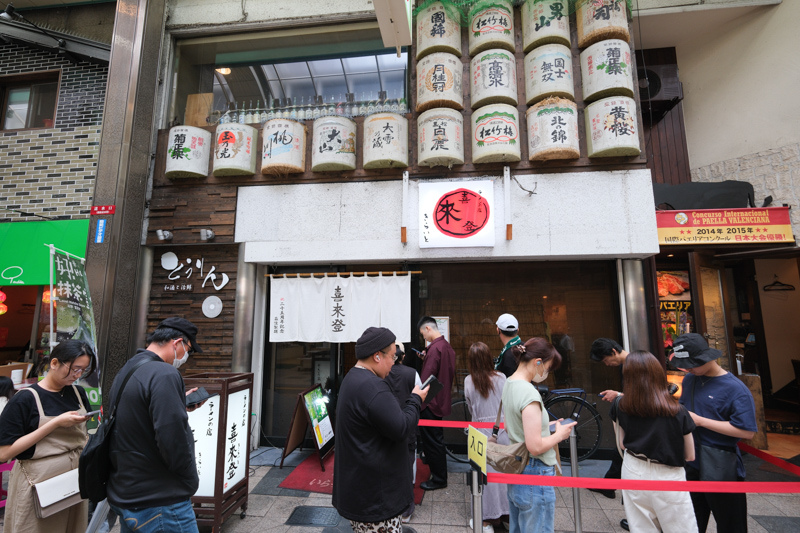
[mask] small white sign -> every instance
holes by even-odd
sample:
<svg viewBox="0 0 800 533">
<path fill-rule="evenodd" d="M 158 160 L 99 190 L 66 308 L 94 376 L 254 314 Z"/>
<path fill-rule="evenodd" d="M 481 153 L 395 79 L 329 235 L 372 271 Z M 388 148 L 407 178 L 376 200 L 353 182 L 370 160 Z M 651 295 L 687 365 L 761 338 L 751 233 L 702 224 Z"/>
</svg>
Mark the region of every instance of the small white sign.
<svg viewBox="0 0 800 533">
<path fill-rule="evenodd" d="M 195 459 L 199 480 L 199 487 L 194 496 L 203 497 L 213 497 L 214 495 L 218 437 L 219 433 L 220 397 L 217 395 L 210 398 L 204 405 L 188 414 L 188 422 L 193 434 L 195 445 Z"/>
<path fill-rule="evenodd" d="M 494 212 L 494 190 L 492 181 L 426 182 L 419 184 L 419 248 L 450 247 L 492 247 L 495 243 Z"/>
</svg>

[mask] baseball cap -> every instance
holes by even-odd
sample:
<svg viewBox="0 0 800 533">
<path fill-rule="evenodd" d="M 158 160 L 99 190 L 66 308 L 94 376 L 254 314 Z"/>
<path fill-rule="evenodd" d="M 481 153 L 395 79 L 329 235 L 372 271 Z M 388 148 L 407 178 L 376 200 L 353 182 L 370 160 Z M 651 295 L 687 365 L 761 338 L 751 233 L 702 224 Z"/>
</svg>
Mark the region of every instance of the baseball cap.
<svg viewBox="0 0 800 533">
<path fill-rule="evenodd" d="M 687 369 L 695 368 L 714 360 L 722 356 L 722 352 L 709 347 L 702 335 L 695 333 L 682 334 L 673 340 L 673 355 L 670 361 L 672 365 L 678 368 Z"/>
<path fill-rule="evenodd" d="M 519 325 L 517 319 L 511 314 L 506 313 L 501 315 L 498 319 L 496 323 L 497 327 L 502 331 L 507 332 L 511 332 L 519 330 Z"/>
<path fill-rule="evenodd" d="M 184 334 L 189 340 L 191 347 L 195 352 L 202 353 L 202 349 L 198 344 L 196 340 L 198 329 L 192 322 L 184 318 L 175 316 L 177 317 L 170 317 L 163 320 L 159 323 L 156 329 L 164 327 L 174 329 Z"/>
</svg>

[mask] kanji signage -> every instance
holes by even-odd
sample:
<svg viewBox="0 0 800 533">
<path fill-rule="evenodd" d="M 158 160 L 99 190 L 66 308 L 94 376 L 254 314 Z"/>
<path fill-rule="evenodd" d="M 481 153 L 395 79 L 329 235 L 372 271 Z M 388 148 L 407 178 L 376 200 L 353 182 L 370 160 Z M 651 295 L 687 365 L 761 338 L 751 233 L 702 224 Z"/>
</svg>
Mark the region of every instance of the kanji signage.
<svg viewBox="0 0 800 533">
<path fill-rule="evenodd" d="M 792 230 L 788 207 L 768 208 L 718 209 L 661 211 L 656 212 L 659 241 L 659 245 L 738 244 L 795 243 Z"/>
<path fill-rule="evenodd" d="M 421 248 L 442 247 L 494 247 L 493 188 L 493 181 L 466 181 L 464 182 L 449 182 L 419 183 L 420 211 L 420 237 L 419 244 Z"/>
<path fill-rule="evenodd" d="M 103 206 L 92 206 L 90 209 L 90 215 L 107 215 L 114 214 L 116 206 L 114 205 L 105 205 Z"/>
</svg>

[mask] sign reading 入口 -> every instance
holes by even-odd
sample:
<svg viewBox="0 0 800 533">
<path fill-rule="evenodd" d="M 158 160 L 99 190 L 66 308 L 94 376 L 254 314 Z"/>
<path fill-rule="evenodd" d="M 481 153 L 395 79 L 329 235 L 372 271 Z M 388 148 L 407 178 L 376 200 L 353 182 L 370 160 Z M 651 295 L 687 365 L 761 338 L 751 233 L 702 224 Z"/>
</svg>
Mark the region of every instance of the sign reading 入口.
<svg viewBox="0 0 800 533">
<path fill-rule="evenodd" d="M 660 245 L 713 244 L 794 243 L 788 206 L 768 208 L 719 209 L 660 211 L 656 212 L 659 242 Z"/>
</svg>

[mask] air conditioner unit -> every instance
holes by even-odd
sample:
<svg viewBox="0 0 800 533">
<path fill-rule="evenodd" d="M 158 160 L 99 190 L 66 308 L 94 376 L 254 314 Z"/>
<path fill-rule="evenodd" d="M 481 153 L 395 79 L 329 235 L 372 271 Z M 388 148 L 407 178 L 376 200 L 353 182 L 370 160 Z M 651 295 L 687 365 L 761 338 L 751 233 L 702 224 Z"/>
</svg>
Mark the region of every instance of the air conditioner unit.
<svg viewBox="0 0 800 533">
<path fill-rule="evenodd" d="M 661 118 L 679 102 L 683 99 L 682 85 L 679 79 L 677 65 L 649 65 L 639 68 L 637 73 L 642 110 L 643 114 L 657 120 Z"/>
</svg>

